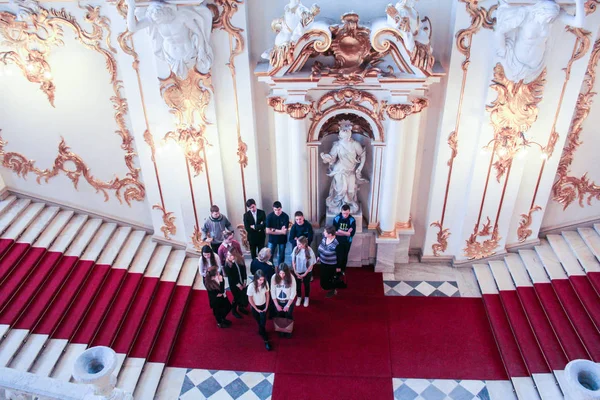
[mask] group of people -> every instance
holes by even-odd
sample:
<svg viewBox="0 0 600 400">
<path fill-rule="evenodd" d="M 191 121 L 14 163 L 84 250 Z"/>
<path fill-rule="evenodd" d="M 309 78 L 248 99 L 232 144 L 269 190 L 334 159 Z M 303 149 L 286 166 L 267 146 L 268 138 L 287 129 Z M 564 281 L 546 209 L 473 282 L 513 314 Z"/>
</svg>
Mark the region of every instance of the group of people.
<svg viewBox="0 0 600 400">
<path fill-rule="evenodd" d="M 250 271 L 254 279 L 249 283 L 241 245 L 234 238 L 233 228 L 225 215 L 221 214 L 218 206 L 214 205 L 210 208 L 211 215 L 206 220 L 201 230 L 205 243 L 199 263 L 199 270 L 204 279 L 211 308 L 219 328 L 227 328 L 232 324 L 226 317 L 230 312 L 236 318 L 240 319 L 249 314 L 248 304 L 258 324 L 260 334 L 267 350 L 271 349 L 266 329 L 267 318 L 292 321 L 294 307 L 309 307 L 310 287 L 314 266 L 320 262 L 320 286 L 327 291 L 326 298 L 335 297 L 338 288 L 346 287 L 344 280 L 348 256 L 356 229 L 356 223 L 348 205 L 343 205 L 341 211 L 325 229 L 318 247 L 318 257 L 311 247 L 314 233 L 311 223 L 305 219 L 301 210 L 294 213 L 294 223 L 290 225 L 290 218 L 282 209 L 282 204 L 278 201 L 273 202 L 273 211 L 267 215 L 263 210 L 257 208 L 255 200 L 249 198 L 246 203 L 248 210 L 243 217 L 252 259 Z M 284 262 L 288 241 L 292 246 L 291 267 Z M 234 299 L 230 304 L 225 291 L 225 275 Z M 291 337 L 291 329 L 277 329 L 282 337 Z"/>
</svg>

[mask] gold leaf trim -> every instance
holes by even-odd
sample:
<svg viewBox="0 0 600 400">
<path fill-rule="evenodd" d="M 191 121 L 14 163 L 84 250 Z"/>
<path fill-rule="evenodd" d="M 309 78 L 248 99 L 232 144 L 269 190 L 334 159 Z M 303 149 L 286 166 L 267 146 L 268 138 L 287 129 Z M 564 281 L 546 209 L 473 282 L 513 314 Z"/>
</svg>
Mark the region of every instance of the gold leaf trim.
<svg viewBox="0 0 600 400">
<path fill-rule="evenodd" d="M 536 205 L 530 209 L 528 213 L 519 215 L 521 218 L 517 232 L 519 242 L 525 242 L 528 237 L 532 235 L 532 230 L 528 228 L 531 226 L 532 220 L 532 213 L 542 209 L 542 207 Z"/>
<path fill-rule="evenodd" d="M 386 111 L 389 117 L 394 120 L 402 120 L 410 115 L 419 113 L 429 105 L 429 99 L 421 98 L 411 100 L 411 104 L 387 104 Z"/>
<path fill-rule="evenodd" d="M 446 251 L 448 244 L 447 240 L 450 235 L 449 228 L 444 228 L 438 220 L 430 224 L 431 227 L 435 227 L 439 229 L 436 235 L 438 241 L 432 245 L 432 250 L 435 257 L 439 256 Z"/>
<path fill-rule="evenodd" d="M 241 243 L 248 251 L 250 250 L 250 246 L 248 238 L 248 235 L 243 224 L 241 224 L 237 226 L 237 228 L 240 233 L 241 239 Z"/>
<path fill-rule="evenodd" d="M 482 259 L 496 254 L 496 248 L 497 250 L 499 240 L 501 239 L 498 232 L 498 226 L 495 225 L 492 232 L 490 217 L 487 217 L 487 221 L 480 230 L 478 224 L 475 225 L 474 230 L 466 242 L 466 246 L 464 249 L 464 255 L 469 259 Z M 481 242 L 478 241 L 478 237 L 485 237 L 487 236 L 492 236 L 488 239 L 486 239 Z"/>
<path fill-rule="evenodd" d="M 162 217 L 163 225 L 160 229 L 163 233 L 165 240 L 170 240 L 171 239 L 170 235 L 175 235 L 177 230 L 174 222 L 176 218 L 173 214 L 173 212 L 167 212 L 164 207 L 159 204 L 155 204 L 152 208 L 156 210 L 159 210 L 163 213 Z"/>
<path fill-rule="evenodd" d="M 34 30 L 25 22 L 20 24 L 24 27 L 21 33 L 20 40 L 32 40 L 38 45 L 45 46 L 39 43 L 40 28 L 46 37 L 45 43 L 64 44 L 62 40 L 63 26 L 68 26 L 74 31 L 76 40 L 86 47 L 99 53 L 105 57 L 106 67 L 109 73 L 114 94 L 111 98 L 115 112 L 115 120 L 119 129 L 115 132 L 122 138 L 121 148 L 125 151 L 125 163 L 129 171 L 124 178 L 115 177 L 111 181 L 105 182 L 94 177 L 81 157 L 73 153 L 62 138 L 58 148 L 59 152 L 52 169 L 41 170 L 35 166 L 35 162 L 16 152 L 5 152 L 6 143 L 0 136 L 1 146 L 0 155 L 2 159 L 2 165 L 15 171 L 19 176 L 25 177 L 29 171 L 39 176 L 36 182 L 40 183 L 42 178 L 46 183 L 61 171 L 65 173 L 77 190 L 79 180 L 81 176 L 98 192 L 102 192 L 107 202 L 109 198 L 107 190 L 114 190 L 118 200 L 122 203 L 122 197 L 129 206 L 132 200 L 141 201 L 145 198 L 145 188 L 140 179 L 140 169 L 135 167 L 134 160 L 136 153 L 133 146 L 133 138 L 127 128 L 124 118 L 128 111 L 127 100 L 121 96 L 122 85 L 117 75 L 117 65 L 109 39 L 111 35 L 108 18 L 100 14 L 100 7 L 86 6 L 84 20 L 93 26 L 91 32 L 82 28 L 73 16 L 64 10 L 58 11 L 53 9 L 47 10 L 40 6 L 35 10 L 28 8 L 23 8 L 23 16 L 30 21 Z M 108 49 L 102 48 L 102 41 L 106 30 L 106 42 Z M 68 169 L 65 164 L 70 162 L 75 169 Z M 8 15 L 15 15 L 3 12 L 0 18 L 4 18 Z"/>
<path fill-rule="evenodd" d="M 205 241 L 202 240 L 202 235 L 197 225 L 195 225 L 194 228 L 191 238 L 194 249 L 200 252 L 202 251 L 202 247 L 205 245 L 209 245 L 209 243 Z"/>
<path fill-rule="evenodd" d="M 571 165 L 574 159 L 574 155 L 576 151 L 581 144 L 580 138 L 583 123 L 589 115 L 593 99 L 596 93 L 592 91 L 596 80 L 596 70 L 600 57 L 600 39 L 595 42 L 587 68 L 582 90 L 578 97 L 575 108 L 575 111 L 566 140 L 566 144 L 560 159 L 557 171 L 557 179 L 552 188 L 553 196 L 552 198 L 563 205 L 563 209 L 566 209 L 571 203 L 577 199 L 580 207 L 584 207 L 584 199 L 589 206 L 594 198 L 600 200 L 600 185 L 596 184 L 588 178 L 586 173 L 580 177 L 569 176 Z"/>
</svg>

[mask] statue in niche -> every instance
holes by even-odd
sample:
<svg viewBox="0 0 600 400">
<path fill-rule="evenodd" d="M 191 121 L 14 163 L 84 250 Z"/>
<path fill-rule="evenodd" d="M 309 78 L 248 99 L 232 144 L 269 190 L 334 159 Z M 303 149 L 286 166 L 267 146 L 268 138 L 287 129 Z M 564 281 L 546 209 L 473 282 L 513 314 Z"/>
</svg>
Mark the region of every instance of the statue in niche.
<svg viewBox="0 0 600 400">
<path fill-rule="evenodd" d="M 418 11 L 414 8 L 415 4 L 415 0 L 400 0 L 395 5 L 389 4 L 386 9 L 387 19 L 387 23 L 394 28 L 399 30 L 406 41 L 407 48 L 411 51 L 414 46 L 415 38 L 418 34 L 420 26 L 420 20 Z"/>
<path fill-rule="evenodd" d="M 270 65 L 277 67 L 285 65 L 287 60 L 287 56 L 295 43 L 304 33 L 309 24 L 313 22 L 315 17 L 320 12 L 320 8 L 314 3 L 310 10 L 302 4 L 300 0 L 291 0 L 284 8 L 284 15 L 280 18 L 273 20 L 271 26 L 273 31 L 277 34 L 275 40 L 275 44 L 273 48 L 264 52 L 261 57 L 270 61 Z"/>
<path fill-rule="evenodd" d="M 209 73 L 213 60 L 213 53 L 209 42 L 212 29 L 212 12 L 204 5 L 197 7 L 179 7 L 161 0 L 150 1 L 144 16 L 137 22 L 135 15 L 135 0 L 127 0 L 128 8 L 127 23 L 129 31 L 135 32 L 148 27 L 153 46 L 154 54 L 169 65 L 171 71 L 175 73 L 179 78 L 184 79 L 187 75 L 188 70 L 196 67 L 201 74 Z"/>
<path fill-rule="evenodd" d="M 512 6 L 504 2 L 499 6 L 496 12 L 496 20 L 495 33 L 497 44 L 497 54 L 501 59 L 507 78 L 515 83 L 522 79 L 526 84 L 536 79 L 544 69 L 549 37 L 554 22 L 558 19 L 570 26 L 579 28 L 583 26 L 584 14 L 584 0 L 576 0 L 576 7 L 574 16 L 569 14 L 552 0 L 538 0 L 535 4 L 524 6 Z"/>
<path fill-rule="evenodd" d="M 321 153 L 320 155 L 324 163 L 329 164 L 328 174 L 332 179 L 329 194 L 326 200 L 327 214 L 337 214 L 341 212 L 341 207 L 345 204 L 349 204 L 351 213 L 356 213 L 360 209 L 357 198 L 358 185 L 369 180 L 362 178 L 362 172 L 366 159 L 366 150 L 362 147 L 360 143 L 352 138 L 352 122 L 343 119 L 339 124 L 339 139 L 333 145 L 329 154 Z"/>
</svg>

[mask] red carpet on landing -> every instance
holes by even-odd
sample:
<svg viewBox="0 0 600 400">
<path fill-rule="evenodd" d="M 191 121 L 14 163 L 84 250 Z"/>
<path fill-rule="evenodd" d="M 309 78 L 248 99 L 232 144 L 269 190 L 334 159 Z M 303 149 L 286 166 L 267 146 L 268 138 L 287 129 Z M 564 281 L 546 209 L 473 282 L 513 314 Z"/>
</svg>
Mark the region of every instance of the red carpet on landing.
<svg viewBox="0 0 600 400">
<path fill-rule="evenodd" d="M 241 320 L 229 317 L 233 324 L 228 330 L 218 328 L 208 304 L 207 292 L 195 290 L 188 306 L 168 365 L 174 367 L 220 370 L 276 372 L 273 397 L 279 399 L 307 398 L 316 393 L 326 395 L 327 388 L 336 388 L 335 397 L 348 399 L 387 398 L 393 397 L 391 378 L 417 378 L 503 380 L 507 378 L 481 299 L 475 298 L 409 297 L 386 297 L 383 293 L 382 275 L 373 272 L 372 268 L 348 268 L 348 289 L 339 290 L 338 296 L 326 300 L 317 276 L 311 286 L 311 299 L 309 308 L 295 307 L 295 329 L 292 339 L 282 339 L 275 333 L 271 321 L 267 326 L 273 347 L 273 351 L 267 352 L 257 332 L 257 325 L 253 318 L 246 316 Z M 153 352 L 165 354 L 158 342 Z"/>
</svg>

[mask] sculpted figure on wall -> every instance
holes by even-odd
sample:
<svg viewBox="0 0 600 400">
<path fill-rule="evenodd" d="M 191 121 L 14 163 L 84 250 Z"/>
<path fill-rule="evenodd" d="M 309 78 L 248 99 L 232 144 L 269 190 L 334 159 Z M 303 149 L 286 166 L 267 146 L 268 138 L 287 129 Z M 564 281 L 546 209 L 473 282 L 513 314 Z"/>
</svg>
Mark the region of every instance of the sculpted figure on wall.
<svg viewBox="0 0 600 400">
<path fill-rule="evenodd" d="M 550 33 L 554 22 L 559 19 L 566 24 L 578 28 L 582 27 L 584 18 L 584 0 L 576 0 L 576 7 L 574 16 L 569 14 L 552 0 L 538 0 L 535 4 L 524 6 L 513 6 L 503 2 L 498 8 L 496 14 L 497 22 L 495 28 L 495 34 L 497 42 L 497 54 L 500 58 L 508 79 L 514 82 L 522 80 L 527 84 L 540 75 L 545 66 L 545 61 Z"/>
<path fill-rule="evenodd" d="M 329 194 L 326 200 L 327 214 L 337 214 L 341 212 L 341 207 L 345 204 L 349 205 L 352 213 L 357 213 L 360 209 L 357 198 L 358 185 L 368 181 L 362 177 L 362 172 L 366 159 L 366 150 L 362 147 L 360 143 L 352 138 L 352 122 L 345 120 L 341 120 L 339 126 L 339 140 L 334 143 L 329 154 L 321 153 L 320 155 L 324 163 L 329 164 L 328 176 L 332 177 Z"/>
<path fill-rule="evenodd" d="M 132 33 L 148 27 L 155 55 L 169 65 L 171 71 L 175 73 L 179 78 L 184 79 L 187 75 L 188 70 L 196 67 L 203 75 L 209 71 L 213 61 L 213 53 L 209 43 L 212 26 L 212 12 L 204 5 L 193 7 L 179 7 L 161 0 L 151 1 L 143 17 L 137 22 L 135 14 L 135 0 L 128 0 L 128 11 L 127 20 L 128 28 Z"/>
<path fill-rule="evenodd" d="M 399 30 L 407 43 L 407 47 L 410 51 L 414 47 L 415 37 L 418 34 L 420 26 L 420 20 L 418 11 L 414 8 L 415 0 L 400 0 L 395 5 L 389 4 L 386 10 L 388 26 L 389 25 Z"/>
<path fill-rule="evenodd" d="M 277 67 L 285 65 L 286 56 L 290 53 L 289 51 L 298 40 L 304 34 L 308 27 L 314 20 L 315 16 L 319 14 L 320 8 L 314 3 L 310 10 L 302 4 L 300 0 L 291 0 L 284 8 L 284 15 L 280 18 L 273 20 L 271 26 L 276 35 L 274 47 L 262 54 L 262 58 L 269 60 L 271 65 Z"/>
</svg>

